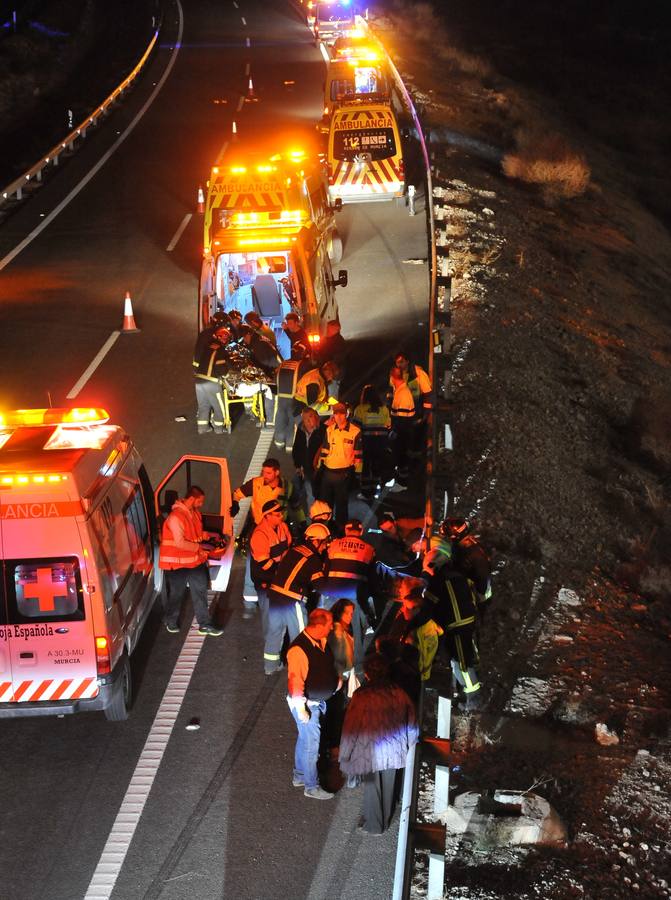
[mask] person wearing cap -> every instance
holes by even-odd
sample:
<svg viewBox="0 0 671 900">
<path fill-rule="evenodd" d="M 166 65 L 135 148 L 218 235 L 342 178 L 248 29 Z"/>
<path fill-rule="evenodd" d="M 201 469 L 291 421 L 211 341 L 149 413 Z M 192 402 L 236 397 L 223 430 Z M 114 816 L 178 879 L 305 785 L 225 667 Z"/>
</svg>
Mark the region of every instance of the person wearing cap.
<svg viewBox="0 0 671 900">
<path fill-rule="evenodd" d="M 300 343 L 309 348 L 310 346 L 309 337 L 306 331 L 302 325 L 298 314 L 294 312 L 288 312 L 285 316 L 282 327 L 289 339 L 292 349 L 296 343 Z"/>
<path fill-rule="evenodd" d="M 292 536 L 285 522 L 281 504 L 276 499 L 266 501 L 262 508 L 262 520 L 253 530 L 250 539 L 250 577 L 256 590 L 264 637 L 267 631 L 268 617 L 268 603 L 267 588 L 277 567 L 292 543 Z"/>
<path fill-rule="evenodd" d="M 361 473 L 363 464 L 361 430 L 358 426 L 348 420 L 347 407 L 342 403 L 336 403 L 333 407 L 332 419 L 327 423 L 325 435 L 320 452 L 317 496 L 334 507 L 334 517 L 337 524 L 343 526 L 348 517 L 348 501 L 350 485 Z"/>
<path fill-rule="evenodd" d="M 301 413 L 300 420 L 296 429 L 291 450 L 293 463 L 295 467 L 294 488 L 301 497 L 301 501 L 304 509 L 310 509 L 314 502 L 315 460 L 319 453 L 324 436 L 325 428 L 315 410 L 305 407 Z"/>
<path fill-rule="evenodd" d="M 229 356 L 226 348 L 231 338 L 231 329 L 224 321 L 214 326 L 211 338 L 200 350 L 200 355 L 194 366 L 195 388 L 197 407 L 197 429 L 199 434 L 207 433 L 211 428 L 217 435 L 225 432 L 225 416 L 222 389 L 222 380 L 229 368 Z"/>
<path fill-rule="evenodd" d="M 354 603 L 355 607 L 352 625 L 355 664 L 359 666 L 363 662 L 365 633 L 372 614 L 367 603 L 371 594 L 371 580 L 373 576 L 375 552 L 371 544 L 364 540 L 362 523 L 356 519 L 351 519 L 346 523 L 344 536 L 331 541 L 327 551 L 327 574 L 320 586 L 320 606 L 330 609 L 339 599 L 347 599 Z"/>
<path fill-rule="evenodd" d="M 290 547 L 273 574 L 268 589 L 268 622 L 264 650 L 264 674 L 272 674 L 281 668 L 281 649 L 286 631 L 292 642 L 305 627 L 307 615 L 307 602 L 311 597 L 324 575 L 325 567 L 324 553 L 330 537 L 327 527 L 318 523 L 308 526 L 302 541 Z"/>
<path fill-rule="evenodd" d="M 279 448 L 290 450 L 293 444 L 295 424 L 294 408 L 294 399 L 298 382 L 303 375 L 312 368 L 307 346 L 299 341 L 292 345 L 291 352 L 291 358 L 282 362 L 276 372 L 276 403 L 274 444 Z"/>
</svg>

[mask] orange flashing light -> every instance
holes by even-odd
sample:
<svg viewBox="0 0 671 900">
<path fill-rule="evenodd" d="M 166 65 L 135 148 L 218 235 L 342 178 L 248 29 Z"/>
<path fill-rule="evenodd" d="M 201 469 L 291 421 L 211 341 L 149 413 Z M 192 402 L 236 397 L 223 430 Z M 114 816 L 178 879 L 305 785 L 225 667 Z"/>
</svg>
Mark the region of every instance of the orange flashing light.
<svg viewBox="0 0 671 900">
<path fill-rule="evenodd" d="M 308 335 L 308 339 L 309 343 L 314 344 L 319 344 L 321 339 L 319 334 L 314 333 Z"/>
<path fill-rule="evenodd" d="M 54 408 L 52 409 L 21 409 L 9 411 L 0 415 L 0 427 L 10 428 L 64 425 L 97 425 L 106 423 L 110 417 L 109 413 L 103 408 Z"/>
<path fill-rule="evenodd" d="M 233 174 L 245 174 L 247 171 L 247 167 L 243 166 L 232 166 L 229 171 Z"/>
<path fill-rule="evenodd" d="M 67 476 L 63 474 L 41 474 L 20 474 L 14 473 L 0 476 L 0 486 L 7 487 L 15 485 L 25 485 L 30 483 L 35 484 L 56 483 L 67 480 Z"/>
</svg>

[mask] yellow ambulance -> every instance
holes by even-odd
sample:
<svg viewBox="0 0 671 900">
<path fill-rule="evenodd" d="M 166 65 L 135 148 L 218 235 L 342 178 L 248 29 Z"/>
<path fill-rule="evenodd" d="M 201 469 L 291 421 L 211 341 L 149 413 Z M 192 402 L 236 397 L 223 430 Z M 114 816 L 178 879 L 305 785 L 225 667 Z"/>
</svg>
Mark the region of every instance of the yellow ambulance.
<svg viewBox="0 0 671 900">
<path fill-rule="evenodd" d="M 339 262 L 342 256 L 342 242 L 336 228 L 334 211 L 341 204 L 330 205 L 323 163 L 299 150 L 270 156 L 237 150 L 224 163 L 212 169 L 205 211 L 204 248 L 199 295 L 199 328 L 204 328 L 215 312 L 236 309 L 243 315 L 254 310 L 280 337 L 283 317 L 292 310 L 299 314 L 313 344 L 319 343 L 328 321 L 338 317 L 335 287 L 347 284 L 347 272 L 341 271 L 334 277 L 330 262 Z"/>
<path fill-rule="evenodd" d="M 329 196 L 331 202 L 349 203 L 391 200 L 404 195 L 405 181 L 403 155 L 399 128 L 390 102 L 358 98 L 344 101 L 334 110 L 330 122 L 327 153 Z"/>
<path fill-rule="evenodd" d="M 328 121 L 337 105 L 346 100 L 361 99 L 388 101 L 390 94 L 390 80 L 385 59 L 383 53 L 368 40 L 362 39 L 351 40 L 339 38 L 335 44 L 333 57 L 328 65 L 325 86 L 323 118 Z"/>
<path fill-rule="evenodd" d="M 230 482 L 225 458 L 182 456 L 154 491 L 138 450 L 124 429 L 109 422 L 109 414 L 103 409 L 79 408 L 71 409 L 25 409 L 0 413 L 0 718 L 55 715 L 101 710 L 111 722 L 127 719 L 133 696 L 131 658 L 156 598 L 162 590 L 162 573 L 157 564 L 160 526 L 176 498 L 185 496 L 192 483 L 205 490 L 204 529 L 222 536 L 221 546 L 210 558 L 211 587 L 218 592 L 227 588 L 233 554 Z"/>
</svg>

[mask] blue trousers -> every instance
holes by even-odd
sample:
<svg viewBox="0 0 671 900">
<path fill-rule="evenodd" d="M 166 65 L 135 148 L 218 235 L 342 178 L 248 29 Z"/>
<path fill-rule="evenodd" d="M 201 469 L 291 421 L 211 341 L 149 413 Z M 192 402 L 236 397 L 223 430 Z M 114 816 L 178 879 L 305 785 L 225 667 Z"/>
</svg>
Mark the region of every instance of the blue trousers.
<svg viewBox="0 0 671 900">
<path fill-rule="evenodd" d="M 310 715 L 308 722 L 304 723 L 299 720 L 295 709 L 290 707 L 298 732 L 296 744 L 293 776 L 295 780 L 303 781 L 306 789 L 314 788 L 319 786 L 317 767 L 320 743 L 321 719 L 326 710 L 326 701 L 308 701 L 308 707 Z"/>
<path fill-rule="evenodd" d="M 274 600 L 272 590 L 269 595 L 264 651 L 264 669 L 267 674 L 271 674 L 281 667 L 281 651 L 285 635 L 288 631 L 289 641 L 293 641 L 304 628 L 307 623 L 307 614 L 304 603 L 298 601 L 278 602 Z"/>
</svg>

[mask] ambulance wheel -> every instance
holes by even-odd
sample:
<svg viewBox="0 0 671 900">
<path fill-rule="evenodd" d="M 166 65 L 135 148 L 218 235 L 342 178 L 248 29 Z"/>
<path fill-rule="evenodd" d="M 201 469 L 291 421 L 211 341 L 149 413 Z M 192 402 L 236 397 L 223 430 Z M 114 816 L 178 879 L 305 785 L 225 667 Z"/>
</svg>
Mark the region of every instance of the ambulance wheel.
<svg viewBox="0 0 671 900">
<path fill-rule="evenodd" d="M 341 262 L 343 255 L 343 244 L 341 236 L 336 231 L 331 235 L 328 255 L 332 263 L 337 264 Z"/>
<path fill-rule="evenodd" d="M 105 716 L 108 721 L 125 721 L 128 717 L 132 699 L 132 678 L 129 657 L 125 654 L 122 658 L 120 675 L 115 684 L 115 688 L 112 702 L 104 710 Z"/>
</svg>

